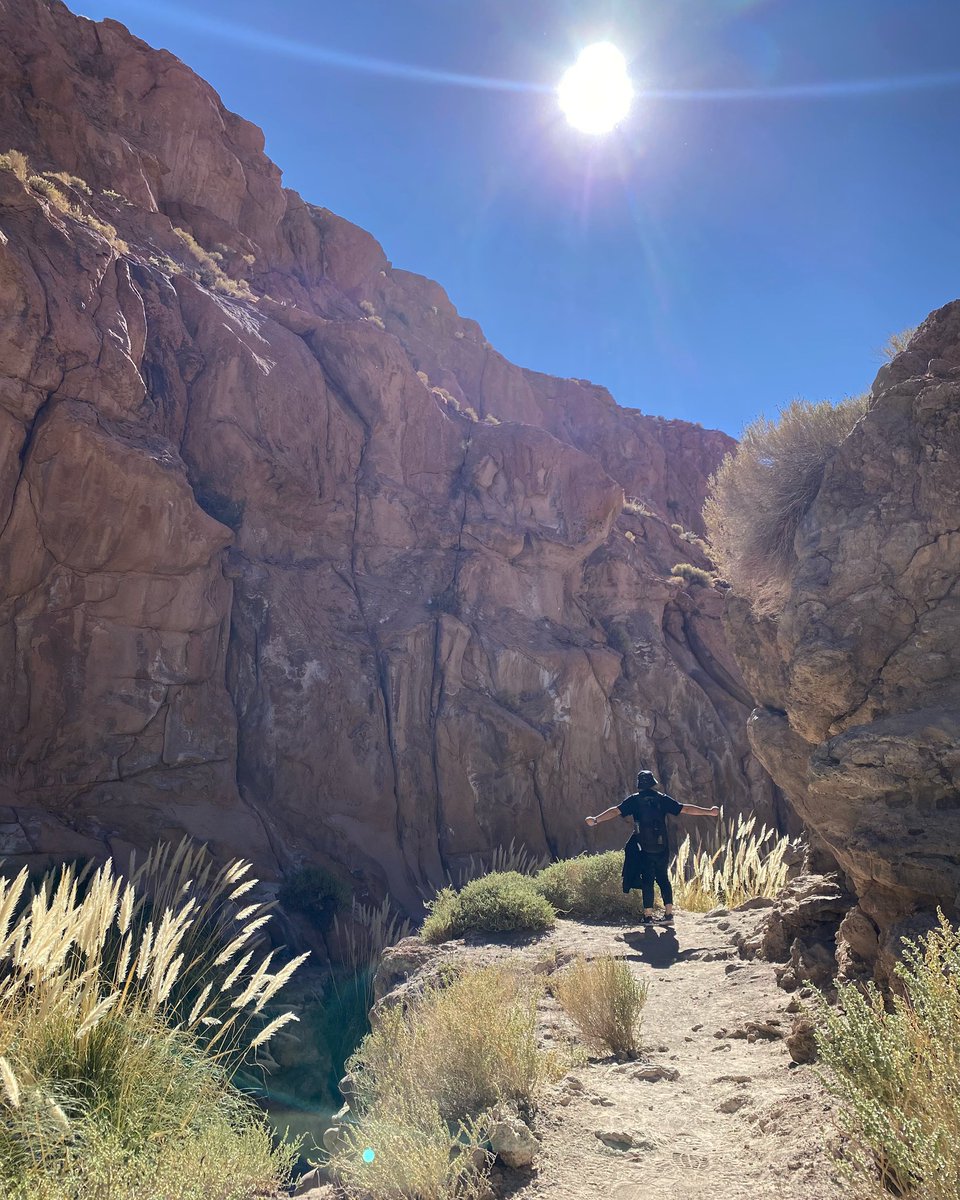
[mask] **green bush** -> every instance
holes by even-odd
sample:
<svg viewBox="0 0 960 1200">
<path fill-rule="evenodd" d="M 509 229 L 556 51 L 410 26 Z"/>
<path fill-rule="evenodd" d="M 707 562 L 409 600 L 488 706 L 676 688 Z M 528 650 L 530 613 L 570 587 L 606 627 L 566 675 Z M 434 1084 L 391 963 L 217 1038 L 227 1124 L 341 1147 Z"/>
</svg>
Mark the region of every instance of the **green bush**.
<svg viewBox="0 0 960 1200">
<path fill-rule="evenodd" d="M 350 889 L 338 878 L 329 871 L 319 866 L 308 866 L 297 869 L 286 874 L 277 895 L 280 906 L 289 911 L 302 913 L 324 930 L 330 929 L 336 915 L 344 909 L 351 897 Z"/>
<path fill-rule="evenodd" d="M 827 462 L 869 406 L 869 397 L 859 396 L 840 403 L 795 401 L 774 422 L 762 417 L 748 425 L 735 452 L 727 456 L 711 480 L 704 515 L 712 551 L 725 578 L 739 591 L 757 604 L 773 606 L 795 560 L 794 539 L 801 522 L 817 495 Z"/>
<path fill-rule="evenodd" d="M 602 854 L 585 855 L 556 862 L 540 871 L 533 881 L 535 887 L 561 915 L 585 921 L 632 921 L 642 916 L 643 908 L 640 893 L 635 890 L 625 895 L 622 890 L 623 851 L 610 851 Z"/>
<path fill-rule="evenodd" d="M 690 583 L 706 587 L 712 586 L 715 580 L 714 576 L 709 572 L 690 563 L 678 563 L 671 568 L 671 575 L 681 578 Z"/>
<path fill-rule="evenodd" d="M 421 937 L 427 942 L 441 942 L 471 932 L 491 933 L 542 932 L 555 924 L 556 913 L 553 907 L 536 888 L 530 878 L 513 871 L 492 873 L 469 883 L 459 893 L 451 888 L 444 888 L 429 906 L 429 914 L 421 929 Z"/>
<path fill-rule="evenodd" d="M 922 939 L 905 941 L 903 959 L 895 969 L 904 993 L 893 997 L 891 1008 L 872 984 L 864 992 L 850 983 L 839 987 L 836 1009 L 821 994 L 818 998 L 819 1028 L 816 1035 L 827 1086 L 841 1102 L 841 1119 L 849 1139 L 840 1166 L 862 1196 L 881 1198 L 897 1196 L 928 1200 L 955 1200 L 960 1193 L 960 981 L 960 934 L 940 913 L 940 925 Z"/>
</svg>

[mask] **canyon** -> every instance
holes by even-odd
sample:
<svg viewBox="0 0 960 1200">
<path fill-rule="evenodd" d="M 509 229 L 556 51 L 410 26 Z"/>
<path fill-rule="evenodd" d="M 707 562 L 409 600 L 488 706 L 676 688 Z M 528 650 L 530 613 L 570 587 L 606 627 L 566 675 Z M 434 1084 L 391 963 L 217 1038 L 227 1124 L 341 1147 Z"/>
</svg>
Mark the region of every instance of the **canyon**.
<svg viewBox="0 0 960 1200">
<path fill-rule="evenodd" d="M 564 855 L 616 844 L 584 830 L 583 816 L 623 796 L 639 767 L 651 767 L 677 797 L 790 824 L 780 793 L 750 749 L 744 726 L 754 702 L 723 634 L 723 588 L 672 573 L 678 563 L 710 571 L 699 534 L 706 481 L 733 444 L 725 434 L 619 407 L 601 386 L 525 371 L 504 359 L 433 281 L 393 266 L 374 237 L 284 187 L 257 128 L 225 109 L 212 89 L 171 54 L 148 47 L 115 21 L 89 22 L 55 0 L 0 1 L 0 219 L 0 854 L 12 864 L 117 854 L 187 834 L 224 856 L 243 854 L 268 881 L 310 863 L 350 876 L 355 893 L 416 909 L 429 891 L 476 857 L 513 842 L 535 855 Z"/>
</svg>

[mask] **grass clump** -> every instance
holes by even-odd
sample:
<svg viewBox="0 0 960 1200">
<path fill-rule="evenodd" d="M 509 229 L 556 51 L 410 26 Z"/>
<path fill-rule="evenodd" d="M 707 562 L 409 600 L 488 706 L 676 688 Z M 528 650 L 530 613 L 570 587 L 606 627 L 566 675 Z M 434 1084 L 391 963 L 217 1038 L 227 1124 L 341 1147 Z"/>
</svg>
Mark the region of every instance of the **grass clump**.
<svg viewBox="0 0 960 1200">
<path fill-rule="evenodd" d="M 639 516 L 653 516 L 654 514 L 644 501 L 635 497 L 626 497 L 621 511 Z"/>
<path fill-rule="evenodd" d="M 956 1149 L 960 1141 L 960 933 L 940 914 L 939 926 L 922 939 L 904 941 L 903 960 L 895 967 L 903 992 L 892 999 L 892 1009 L 872 984 L 863 991 L 851 984 L 840 985 L 836 1009 L 829 1006 L 822 994 L 818 1000 L 820 1027 L 816 1034 L 827 1085 L 841 1103 L 841 1120 L 850 1139 L 840 1162 L 844 1173 L 864 1198 L 908 1197 L 917 1200 L 954 1200 L 960 1193 L 960 1160 Z"/>
<path fill-rule="evenodd" d="M 172 232 L 178 237 L 195 261 L 196 267 L 192 274 L 195 280 L 210 289 L 241 299 L 252 300 L 255 296 L 246 280 L 236 280 L 225 274 L 215 256 L 208 251 L 187 231 L 178 227 L 172 227 Z"/>
<path fill-rule="evenodd" d="M 589 961 L 580 956 L 552 983 L 555 994 L 586 1040 L 594 1049 L 608 1051 L 618 1057 L 637 1058 L 641 1048 L 641 1014 L 647 998 L 647 985 L 636 980 L 626 962 L 608 955 Z"/>
<path fill-rule="evenodd" d="M 70 212 L 71 204 L 66 196 L 51 180 L 41 175 L 34 174 L 29 176 L 26 181 L 28 187 L 33 191 L 41 195 L 62 212 Z"/>
<path fill-rule="evenodd" d="M 490 933 L 541 932 L 555 925 L 556 913 L 553 907 L 537 889 L 531 879 L 515 871 L 492 873 L 469 883 L 459 892 L 451 887 L 442 889 L 428 906 L 429 913 L 421 929 L 421 937 L 428 942 L 442 942 L 471 932 Z"/>
<path fill-rule="evenodd" d="M 765 827 L 757 828 L 756 817 L 740 817 L 715 832 L 706 848 L 701 844 L 695 849 L 689 835 L 681 842 L 673 869 L 675 902 L 684 909 L 704 912 L 722 906 L 732 908 L 752 898 L 774 898 L 787 883 L 788 868 L 785 859 L 790 840 Z"/>
<path fill-rule="evenodd" d="M 12 171 L 21 183 L 27 184 L 29 172 L 29 166 L 27 157 L 20 150 L 11 149 L 0 156 L 0 169 Z"/>
<path fill-rule="evenodd" d="M 688 583 L 707 587 L 712 586 L 716 578 L 708 571 L 689 563 L 676 563 L 671 569 L 671 575 L 683 579 Z"/>
<path fill-rule="evenodd" d="M 762 417 L 748 425 L 735 452 L 727 456 L 711 480 L 704 515 L 712 551 L 726 580 L 760 606 L 774 606 L 795 559 L 794 540 L 800 524 L 818 493 L 826 463 L 868 407 L 868 398 L 860 395 L 840 403 L 795 401 L 781 412 L 777 422 Z"/>
<path fill-rule="evenodd" d="M 0 1193 L 15 1200 L 73 1200 L 80 1196 L 108 1200 L 201 1200 L 239 1200 L 283 1184 L 297 1151 L 292 1145 L 274 1146 L 262 1114 L 231 1085 L 232 1071 L 294 1016 L 285 1012 L 266 1024 L 259 1014 L 303 961 L 296 959 L 274 972 L 271 953 L 258 957 L 258 935 L 267 919 L 263 905 L 238 902 L 257 882 L 246 877 L 250 864 L 232 862 L 216 873 L 206 856 L 183 843 L 176 851 L 163 847 L 124 880 L 110 863 L 84 876 L 71 867 L 47 875 L 31 897 L 27 893 L 27 872 L 0 882 Z"/>
<path fill-rule="evenodd" d="M 556 862 L 544 868 L 534 877 L 533 885 L 562 916 L 587 921 L 627 921 L 639 919 L 643 911 L 642 901 L 638 891 L 624 894 L 622 890 L 623 851 L 610 851 L 602 854 L 584 855 Z"/>
<path fill-rule="evenodd" d="M 424 1104 L 415 1115 L 408 1111 L 365 1114 L 357 1123 L 344 1127 L 344 1148 L 331 1157 L 331 1164 L 343 1189 L 351 1200 L 476 1200 L 489 1193 L 484 1182 L 492 1157 L 483 1147 L 486 1136 L 485 1122 L 464 1123 L 453 1133 L 434 1105 Z M 373 1161 L 365 1161 L 363 1154 L 375 1147 Z"/>
<path fill-rule="evenodd" d="M 406 1009 L 398 1005 L 379 1014 L 374 1028 L 347 1064 L 356 1080 L 359 1109 L 364 1113 L 376 1109 L 398 1112 L 416 1108 L 422 1098 L 435 1103 L 442 1119 L 455 1122 L 477 1116 L 501 1100 L 513 1101 L 526 1108 L 533 1107 L 538 1089 L 563 1067 L 555 1053 L 539 1049 L 536 1033 L 536 1013 L 540 990 L 503 965 L 465 969 L 445 986 L 431 985 L 413 1007 Z"/>
<path fill-rule="evenodd" d="M 503 966 L 466 969 L 446 986 L 429 986 L 413 1006 L 386 1009 L 347 1065 L 356 1085 L 357 1123 L 346 1131 L 347 1145 L 331 1156 L 331 1166 L 351 1196 L 369 1195 L 375 1200 L 468 1200 L 480 1190 L 490 1155 L 484 1151 L 486 1113 L 501 1100 L 512 1101 L 528 1112 L 535 1105 L 541 1086 L 560 1077 L 565 1065 L 557 1053 L 540 1049 L 536 1034 L 536 1012 L 540 991 Z M 363 1162 L 363 1150 L 370 1146 L 376 1152 L 372 1164 Z"/>
<path fill-rule="evenodd" d="M 91 187 L 82 178 L 67 172 L 62 171 L 58 172 L 44 172 L 44 177 L 51 180 L 55 180 L 65 186 L 81 192 L 89 197 L 93 194 Z"/>
</svg>

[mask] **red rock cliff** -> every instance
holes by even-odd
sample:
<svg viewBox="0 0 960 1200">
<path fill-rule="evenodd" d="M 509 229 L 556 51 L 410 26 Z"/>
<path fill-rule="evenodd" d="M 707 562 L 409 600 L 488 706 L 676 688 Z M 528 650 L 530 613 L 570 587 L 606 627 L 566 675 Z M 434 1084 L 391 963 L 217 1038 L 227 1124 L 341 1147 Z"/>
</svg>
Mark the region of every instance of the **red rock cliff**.
<svg viewBox="0 0 960 1200">
<path fill-rule="evenodd" d="M 621 795 L 639 764 L 651 765 L 678 796 L 771 812 L 776 792 L 747 749 L 743 728 L 750 701 L 720 632 L 720 593 L 670 576 L 676 561 L 706 562 L 676 528 L 697 529 L 706 478 L 731 444 L 725 435 L 619 408 L 601 387 L 527 372 L 504 360 L 433 282 L 392 267 L 373 237 L 283 188 L 257 129 L 224 109 L 214 91 L 169 53 L 151 49 L 113 21 L 88 22 L 53 0 L 0 0 L 0 146 L 16 148 L 0 175 L 0 805 L 0 852 L 18 861 L 115 849 L 185 832 L 252 857 L 268 876 L 298 860 L 341 864 L 405 901 L 467 856 L 513 838 L 540 852 L 575 853 L 587 844 L 581 816 Z M 624 512 L 624 492 L 644 502 Z"/>
</svg>

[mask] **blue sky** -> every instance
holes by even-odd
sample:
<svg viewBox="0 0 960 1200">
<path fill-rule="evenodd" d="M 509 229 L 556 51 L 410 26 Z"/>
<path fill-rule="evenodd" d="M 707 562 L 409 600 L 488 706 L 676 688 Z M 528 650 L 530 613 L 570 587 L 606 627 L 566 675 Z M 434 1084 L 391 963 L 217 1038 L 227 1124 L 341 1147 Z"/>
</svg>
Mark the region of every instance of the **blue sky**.
<svg viewBox="0 0 960 1200">
<path fill-rule="evenodd" d="M 464 315 L 479 320 L 492 344 L 521 365 L 605 384 L 621 404 L 739 432 L 744 423 L 797 397 L 838 399 L 870 385 L 884 340 L 960 293 L 960 65 L 960 5 L 954 0 L 328 0 L 176 0 L 85 0 L 71 5 L 94 19 L 111 15 L 153 45 L 168 48 L 213 84 L 229 107 L 261 126 L 286 184 L 373 232 L 394 264 L 438 279 Z M 584 45 L 608 39 L 624 50 L 638 94 L 631 116 L 614 134 L 595 139 L 566 125 L 551 90 Z M 517 87 L 476 86 L 441 75 L 513 82 Z M 397 71 L 378 69 L 369 59 L 400 65 Z"/>
</svg>

